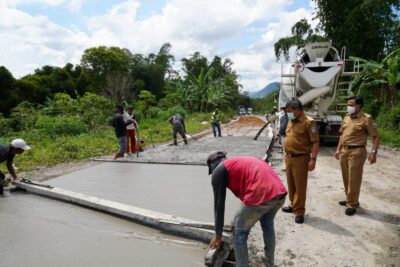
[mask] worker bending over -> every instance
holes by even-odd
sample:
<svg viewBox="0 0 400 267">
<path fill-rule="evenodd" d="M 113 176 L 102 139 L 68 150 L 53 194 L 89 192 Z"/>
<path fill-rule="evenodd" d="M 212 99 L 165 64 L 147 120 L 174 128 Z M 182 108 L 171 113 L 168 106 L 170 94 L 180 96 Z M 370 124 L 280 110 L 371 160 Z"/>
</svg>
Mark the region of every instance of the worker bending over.
<svg viewBox="0 0 400 267">
<path fill-rule="evenodd" d="M 227 159 L 225 152 L 217 151 L 209 155 L 207 159 L 207 164 L 209 168 L 209 174 L 212 174 L 212 183 L 214 195 L 215 236 L 210 243 L 210 248 L 214 248 L 221 245 L 221 241 L 224 222 L 225 201 L 226 195 L 226 188 L 230 189 L 236 197 L 242 201 L 242 205 L 235 217 L 233 238 L 234 250 L 236 261 L 238 267 L 248 266 L 248 252 L 247 241 L 250 230 L 257 221 L 260 221 L 263 232 L 265 256 L 266 266 L 274 266 L 275 238 L 274 219 L 277 212 L 284 204 L 287 192 L 281 180 L 269 165 L 264 161 L 255 157 L 244 156 Z"/>
<path fill-rule="evenodd" d="M 11 144 L 0 144 L 0 162 L 2 162 L 6 161 L 8 171 L 13 178 L 14 180 L 18 179 L 13 166 L 13 160 L 16 154 L 21 154 L 25 151 L 30 149 L 30 148 L 23 139 L 16 139 L 11 142 Z M 3 187 L 6 187 L 10 181 L 11 180 L 5 179 L 5 175 L 0 169 L 0 194 L 3 194 Z"/>
<path fill-rule="evenodd" d="M 172 125 L 173 129 L 173 133 L 174 145 L 178 145 L 177 140 L 177 133 L 179 133 L 183 139 L 185 144 L 188 144 L 188 142 L 185 134 L 186 132 L 184 120 L 184 118 L 178 113 L 174 115 L 168 120 Z"/>
</svg>

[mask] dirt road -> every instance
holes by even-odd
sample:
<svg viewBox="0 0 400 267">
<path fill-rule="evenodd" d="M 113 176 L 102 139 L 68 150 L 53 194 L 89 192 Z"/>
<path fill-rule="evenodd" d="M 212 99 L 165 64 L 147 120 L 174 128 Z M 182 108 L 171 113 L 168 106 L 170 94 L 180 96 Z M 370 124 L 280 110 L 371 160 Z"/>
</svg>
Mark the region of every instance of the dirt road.
<svg viewBox="0 0 400 267">
<path fill-rule="evenodd" d="M 339 163 L 334 157 L 335 147 L 322 147 L 318 157 L 316 169 L 309 174 L 305 222 L 301 225 L 295 224 L 293 214 L 278 213 L 275 221 L 276 235 L 277 240 L 275 262 L 279 266 L 400 266 L 400 169 L 400 152 L 395 150 L 382 148 L 378 152 L 377 164 L 371 165 L 366 161 L 360 199 L 360 207 L 355 216 L 349 217 L 344 214 L 345 208 L 338 205 L 338 201 L 345 199 Z M 254 155 L 260 157 L 264 155 L 269 141 L 265 133 L 256 141 L 251 140 L 264 123 L 254 117 L 241 118 L 237 123 L 223 127 L 223 138 L 215 138 L 210 134 L 198 140 L 191 140 L 188 146 L 163 146 L 148 150 L 140 154 L 139 158 L 132 156 L 123 160 L 144 161 L 196 162 L 204 163 L 205 158 L 211 151 L 219 149 L 226 150 L 229 157 L 240 155 Z M 262 233 L 258 223 L 251 233 L 249 244 L 252 262 L 252 266 L 262 266 L 261 261 L 263 254 Z M 286 185 L 286 177 L 282 171 L 281 154 L 278 147 L 273 151 L 274 167 Z"/>
</svg>

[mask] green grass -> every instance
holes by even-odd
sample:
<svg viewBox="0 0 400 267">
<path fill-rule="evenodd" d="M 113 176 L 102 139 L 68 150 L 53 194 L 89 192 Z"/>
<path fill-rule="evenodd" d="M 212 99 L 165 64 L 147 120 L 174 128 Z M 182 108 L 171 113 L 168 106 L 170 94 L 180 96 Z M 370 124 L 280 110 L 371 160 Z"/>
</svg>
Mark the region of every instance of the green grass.
<svg viewBox="0 0 400 267">
<path fill-rule="evenodd" d="M 398 131 L 389 130 L 385 129 L 379 129 L 380 139 L 381 137 L 381 143 L 388 146 L 392 147 L 396 147 L 399 148 L 400 146 L 400 132 Z"/>
<path fill-rule="evenodd" d="M 32 130 L 28 132 L 15 132 L 8 135 L 0 137 L 0 143 L 7 144 L 16 138 L 21 138 L 25 140 L 32 149 L 23 153 L 22 155 L 17 155 L 13 160 L 18 167 L 18 171 L 27 171 L 32 170 L 39 166 L 49 167 L 57 164 L 78 161 L 89 158 L 114 153 L 118 148 L 118 144 L 114 134 L 113 128 L 104 126 L 83 134 L 72 136 L 49 136 L 38 130 Z M 154 143 L 159 143 L 172 139 L 172 132 L 171 125 L 166 121 L 150 119 L 144 120 L 139 124 L 140 136 L 145 136 L 147 140 L 146 145 L 151 146 L 150 131 Z M 185 122 L 188 134 L 190 134 L 201 131 L 210 127 L 209 121 L 206 125 L 200 123 L 204 120 L 209 120 L 210 114 L 192 114 L 187 116 Z M 7 171 L 5 166 L 0 169 Z"/>
</svg>

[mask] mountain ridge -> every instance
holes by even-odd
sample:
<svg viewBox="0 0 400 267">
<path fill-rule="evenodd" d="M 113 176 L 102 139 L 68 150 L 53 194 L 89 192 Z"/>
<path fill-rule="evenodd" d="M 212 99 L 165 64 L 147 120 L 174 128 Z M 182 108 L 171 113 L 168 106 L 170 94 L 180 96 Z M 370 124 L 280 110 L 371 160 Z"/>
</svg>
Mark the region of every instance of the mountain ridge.
<svg viewBox="0 0 400 267">
<path fill-rule="evenodd" d="M 249 95 L 250 98 L 262 98 L 269 94 L 270 93 L 274 90 L 279 88 L 280 84 L 279 82 L 272 82 L 268 84 L 264 87 L 264 88 L 258 91 L 254 92 L 250 92 Z"/>
</svg>

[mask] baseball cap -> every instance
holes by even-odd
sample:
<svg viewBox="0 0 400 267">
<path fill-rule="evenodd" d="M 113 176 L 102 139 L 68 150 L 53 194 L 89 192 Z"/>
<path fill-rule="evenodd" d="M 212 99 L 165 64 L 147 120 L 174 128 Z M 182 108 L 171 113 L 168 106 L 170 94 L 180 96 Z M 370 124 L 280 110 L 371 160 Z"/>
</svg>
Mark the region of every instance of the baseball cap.
<svg viewBox="0 0 400 267">
<path fill-rule="evenodd" d="M 209 174 L 211 174 L 212 173 L 211 164 L 214 161 L 218 159 L 226 158 L 226 156 L 227 152 L 221 151 L 213 151 L 207 158 L 207 164 L 209 168 Z"/>
<path fill-rule="evenodd" d="M 12 147 L 21 149 L 26 151 L 27 150 L 31 149 L 31 147 L 29 147 L 23 139 L 14 139 L 11 143 Z"/>
</svg>

